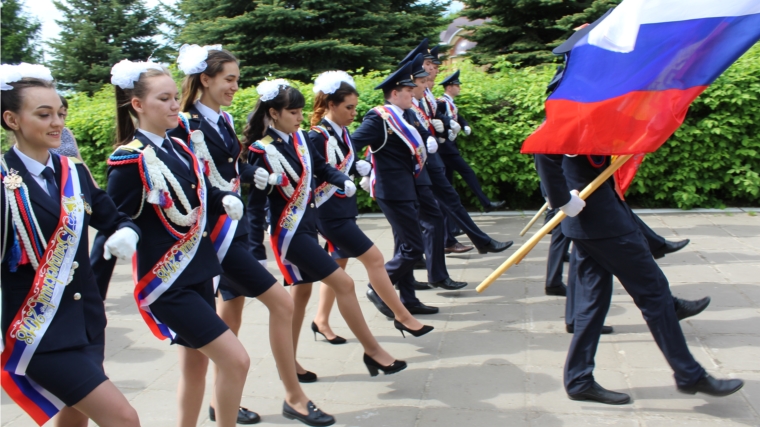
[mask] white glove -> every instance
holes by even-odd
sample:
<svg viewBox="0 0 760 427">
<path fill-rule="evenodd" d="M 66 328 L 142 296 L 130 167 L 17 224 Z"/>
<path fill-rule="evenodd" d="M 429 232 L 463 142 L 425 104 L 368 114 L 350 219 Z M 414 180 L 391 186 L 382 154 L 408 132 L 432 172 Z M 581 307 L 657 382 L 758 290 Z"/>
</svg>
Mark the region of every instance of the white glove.
<svg viewBox="0 0 760 427">
<path fill-rule="evenodd" d="M 360 187 L 364 190 L 368 192 L 370 192 L 370 178 L 366 176 L 360 180 Z"/>
<path fill-rule="evenodd" d="M 257 189 L 264 190 L 268 183 L 269 174 L 264 168 L 260 167 L 254 172 L 254 182 Z"/>
<path fill-rule="evenodd" d="M 444 123 L 439 119 L 432 119 L 431 121 L 434 128 L 437 133 L 442 133 L 444 130 Z"/>
<path fill-rule="evenodd" d="M 242 201 L 238 198 L 231 195 L 223 196 L 222 203 L 225 211 L 228 216 L 233 220 L 240 220 L 243 215 L 244 207 Z"/>
<path fill-rule="evenodd" d="M 471 127 L 467 126 L 464 127 L 464 132 L 466 136 L 469 136 L 471 133 L 472 132 Z"/>
<path fill-rule="evenodd" d="M 450 141 L 454 141 L 456 139 L 457 135 L 453 130 L 449 130 L 448 133 L 448 138 Z"/>
<path fill-rule="evenodd" d="M 438 145 L 443 144 L 444 144 L 446 140 L 447 139 L 438 137 L 437 140 L 437 142 L 440 144 Z"/>
<path fill-rule="evenodd" d="M 453 120 L 450 123 L 450 129 L 456 134 L 457 134 L 461 131 L 461 127 L 459 123 Z"/>
<path fill-rule="evenodd" d="M 344 194 L 348 197 L 353 197 L 356 192 L 356 187 L 353 181 L 347 179 L 344 183 Z"/>
<path fill-rule="evenodd" d="M 371 163 L 368 162 L 364 160 L 358 160 L 356 163 L 356 169 L 358 173 L 362 176 L 368 176 L 371 171 L 372 167 Z"/>
<path fill-rule="evenodd" d="M 76 269 L 78 268 L 79 264 L 78 262 L 74 261 L 72 264 L 72 266 L 67 280 L 66 285 L 70 284 L 73 280 L 74 274 Z"/>
<path fill-rule="evenodd" d="M 579 191 L 575 190 L 570 191 L 571 197 L 570 201 L 565 205 L 559 208 L 569 217 L 574 217 L 578 215 L 582 211 L 586 204 L 584 200 L 579 197 Z"/>
<path fill-rule="evenodd" d="M 437 152 L 438 148 L 438 144 L 435 139 L 435 138 L 431 136 L 432 137 L 428 137 L 426 144 L 429 153 L 433 153 Z"/>
<path fill-rule="evenodd" d="M 130 228 L 125 227 L 118 230 L 111 235 L 104 244 L 104 259 L 109 260 L 114 256 L 121 259 L 130 259 L 136 250 L 136 246 L 139 238 L 138 234 Z"/>
</svg>

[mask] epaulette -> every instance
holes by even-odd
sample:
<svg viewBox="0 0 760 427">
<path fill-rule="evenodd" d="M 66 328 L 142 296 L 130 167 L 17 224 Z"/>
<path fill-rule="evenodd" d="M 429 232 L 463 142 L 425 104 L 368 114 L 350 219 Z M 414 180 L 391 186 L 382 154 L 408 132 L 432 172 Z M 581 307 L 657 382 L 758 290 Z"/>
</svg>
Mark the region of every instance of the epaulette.
<svg viewBox="0 0 760 427">
<path fill-rule="evenodd" d="M 317 125 L 318 126 L 313 126 L 312 125 L 311 130 L 321 134 L 325 139 L 329 139 L 330 135 L 328 131 L 325 127 Z"/>
<path fill-rule="evenodd" d="M 83 164 L 83 161 L 76 157 L 71 156 L 67 156 L 67 157 L 69 161 L 70 162 L 74 164 Z"/>
<path fill-rule="evenodd" d="M 131 142 L 117 148 L 109 157 L 107 162 L 109 166 L 115 166 L 133 163 L 137 163 L 140 157 L 142 148 L 145 146 L 140 140 L 136 139 Z"/>
<path fill-rule="evenodd" d="M 266 146 L 270 145 L 274 141 L 271 136 L 268 135 L 263 138 L 254 142 L 249 146 L 249 150 L 257 153 L 262 154 L 266 152 Z"/>
</svg>

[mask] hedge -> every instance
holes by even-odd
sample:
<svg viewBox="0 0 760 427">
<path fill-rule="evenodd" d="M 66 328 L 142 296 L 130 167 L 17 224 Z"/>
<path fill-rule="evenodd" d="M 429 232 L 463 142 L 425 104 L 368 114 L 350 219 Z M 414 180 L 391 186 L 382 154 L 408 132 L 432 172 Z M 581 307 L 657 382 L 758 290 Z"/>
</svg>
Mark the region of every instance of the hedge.
<svg viewBox="0 0 760 427">
<path fill-rule="evenodd" d="M 628 194 L 630 203 L 635 206 L 692 208 L 696 207 L 757 206 L 760 193 L 760 45 L 755 45 L 694 102 L 682 127 L 655 153 L 647 156 Z M 457 141 L 460 151 L 476 172 L 487 195 L 494 200 L 506 200 L 511 208 L 535 208 L 543 203 L 538 190 L 538 181 L 531 156 L 519 154 L 521 143 L 542 121 L 546 85 L 554 73 L 554 67 L 513 68 L 509 63 L 496 64 L 489 74 L 465 60 L 455 65 L 461 71 L 462 91 L 457 101 L 461 114 L 468 119 L 473 130 L 471 137 L 460 135 Z M 114 115 L 113 87 L 107 86 L 91 97 L 78 93 L 69 99 L 70 113 L 67 125 L 76 136 L 83 156 L 99 182 L 105 185 L 106 159 L 112 150 Z M 368 109 L 382 102 L 382 94 L 373 89 L 387 73 L 372 72 L 355 78 L 360 95 L 358 124 Z M 236 130 L 241 133 L 246 119 L 256 102 L 255 87 L 239 90 L 232 105 L 226 109 L 234 117 Z M 473 207 L 480 206 L 471 191 L 457 177 L 456 186 L 466 204 Z M 365 192 L 358 192 L 360 208 L 366 211 L 378 209 Z M 307 99 L 306 118 L 313 99 L 312 84 L 297 84 Z M 453 72 L 451 68 L 442 70 L 443 75 Z"/>
</svg>

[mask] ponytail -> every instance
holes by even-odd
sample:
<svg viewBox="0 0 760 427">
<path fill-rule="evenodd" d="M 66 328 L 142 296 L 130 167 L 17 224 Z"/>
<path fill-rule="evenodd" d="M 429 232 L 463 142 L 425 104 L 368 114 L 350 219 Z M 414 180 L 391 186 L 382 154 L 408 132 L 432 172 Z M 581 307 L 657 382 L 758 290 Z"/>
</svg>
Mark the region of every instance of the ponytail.
<svg viewBox="0 0 760 427">
<path fill-rule="evenodd" d="M 148 87 L 147 80 L 152 77 L 163 75 L 171 76 L 170 71 L 164 67 L 160 70 L 151 68 L 140 74 L 139 79 L 135 81 L 133 89 L 123 89 L 119 86 L 115 84 L 116 118 L 115 146 L 122 146 L 132 141 L 136 129 L 137 113 L 132 106 L 131 102 L 133 98 L 144 98 L 148 91 Z"/>
</svg>

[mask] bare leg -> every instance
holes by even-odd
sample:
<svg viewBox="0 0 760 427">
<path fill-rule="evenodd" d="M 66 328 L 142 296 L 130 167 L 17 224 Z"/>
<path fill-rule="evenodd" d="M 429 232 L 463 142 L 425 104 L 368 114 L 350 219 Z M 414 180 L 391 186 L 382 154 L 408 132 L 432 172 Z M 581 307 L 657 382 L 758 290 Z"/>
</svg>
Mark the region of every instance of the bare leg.
<svg viewBox="0 0 760 427">
<path fill-rule="evenodd" d="M 321 333 L 323 333 L 328 340 L 334 339 L 337 335 L 332 330 L 329 323 L 329 319 L 335 300 L 335 294 L 330 287 L 322 283 L 320 286 L 320 293 L 317 312 L 314 321 Z M 345 257 L 341 259 L 337 259 L 336 262 L 344 271 L 348 261 Z"/>
<path fill-rule="evenodd" d="M 78 403 L 74 405 L 74 409 L 92 420 L 98 425 L 102 427 L 139 427 L 140 423 L 137 412 L 131 406 L 125 397 L 116 387 L 111 381 L 105 381 L 97 387 Z M 62 410 L 62 414 L 64 418 L 72 417 L 76 423 L 81 419 L 74 414 L 72 408 L 66 408 L 65 414 Z M 68 427 L 73 424 L 62 424 L 66 419 L 56 420 L 56 425 Z"/>
<path fill-rule="evenodd" d="M 293 408 L 304 415 L 308 413 L 307 404 L 309 400 L 303 391 L 297 378 L 295 360 L 295 351 L 292 336 L 292 322 L 294 310 L 294 303 L 291 297 L 280 284 L 278 282 L 257 298 L 269 309 L 269 334 L 270 344 L 280 377 L 286 391 L 285 401 Z"/>
<path fill-rule="evenodd" d="M 395 359 L 381 347 L 372 334 L 367 325 L 360 308 L 355 292 L 353 280 L 347 275 L 343 269 L 338 268 L 326 278 L 321 281 L 331 287 L 335 293 L 341 315 L 345 320 L 351 330 L 364 347 L 364 352 L 369 356 L 379 363 L 386 366 L 393 363 Z"/>
<path fill-rule="evenodd" d="M 297 354 L 297 346 L 301 328 L 304 319 L 306 307 L 310 298 L 312 290 L 312 283 L 298 284 L 300 285 L 291 286 L 291 294 L 294 304 L 294 309 L 292 319 L 292 334 L 294 355 Z M 302 367 L 296 359 L 296 366 L 298 374 L 304 374 L 308 371 Z"/>
<path fill-rule="evenodd" d="M 53 419 L 53 425 L 56 427 L 87 427 L 89 422 L 89 417 L 73 407 L 64 406 L 61 410 Z"/>
<path fill-rule="evenodd" d="M 228 330 L 211 342 L 198 350 L 215 363 L 219 370 L 214 387 L 214 392 L 217 398 L 217 405 L 215 409 L 217 420 L 217 425 L 221 427 L 234 427 L 236 424 L 238 411 L 243 389 L 250 364 L 250 359 L 243 345 L 233 333 Z"/>
<path fill-rule="evenodd" d="M 394 313 L 396 319 L 410 329 L 417 330 L 423 327 L 423 324 L 413 317 L 401 301 L 393 286 L 385 269 L 383 255 L 374 244 L 370 249 L 356 259 L 364 264 L 366 270 L 371 284 L 378 295 Z"/>
<path fill-rule="evenodd" d="M 241 296 L 225 302 L 220 296 L 217 302 L 217 313 L 221 319 L 225 322 L 232 332 L 237 336 L 239 332 L 242 322 L 242 315 L 245 304 L 245 297 Z M 212 394 L 211 403 L 210 402 L 211 407 L 216 408 L 216 398 L 215 394 Z M 214 382 L 215 384 L 218 373 L 218 368 L 214 364 Z"/>
<path fill-rule="evenodd" d="M 181 372 L 180 380 L 178 386 L 178 427 L 193 427 L 197 425 L 199 415 L 203 401 L 208 363 L 208 359 L 204 354 L 197 350 L 182 346 L 177 346 L 179 355 L 179 364 Z"/>
</svg>

